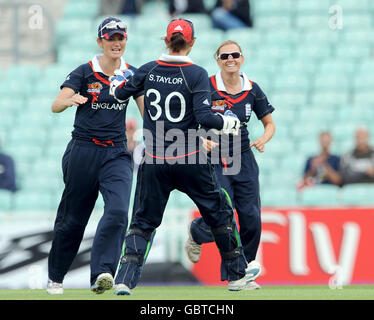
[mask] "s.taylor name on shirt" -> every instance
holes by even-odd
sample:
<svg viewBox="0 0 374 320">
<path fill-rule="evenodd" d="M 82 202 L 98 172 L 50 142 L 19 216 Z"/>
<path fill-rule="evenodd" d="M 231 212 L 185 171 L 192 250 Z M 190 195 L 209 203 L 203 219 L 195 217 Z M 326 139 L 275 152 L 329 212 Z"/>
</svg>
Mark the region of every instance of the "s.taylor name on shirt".
<svg viewBox="0 0 374 320">
<path fill-rule="evenodd" d="M 162 82 L 160 83 L 171 84 L 182 84 L 184 79 L 180 78 L 167 77 L 151 74 L 150 74 L 149 77 L 149 81 Z"/>
</svg>

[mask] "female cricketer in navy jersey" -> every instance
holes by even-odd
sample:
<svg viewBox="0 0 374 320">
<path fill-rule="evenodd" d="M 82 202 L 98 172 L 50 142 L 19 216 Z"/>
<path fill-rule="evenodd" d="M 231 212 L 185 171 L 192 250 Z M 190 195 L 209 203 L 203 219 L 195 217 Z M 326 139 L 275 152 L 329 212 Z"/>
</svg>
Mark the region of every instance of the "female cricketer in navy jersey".
<svg viewBox="0 0 374 320">
<path fill-rule="evenodd" d="M 210 94 L 209 79 L 206 71 L 192 62 L 188 55 L 195 41 L 192 22 L 182 19 L 176 19 L 169 23 L 165 42 L 170 54 L 163 54 L 159 60 L 150 62 L 140 67 L 135 75 L 121 88 L 117 87 L 119 83 L 113 81 L 112 92 L 119 101 L 140 90 L 144 90 L 144 103 L 145 107 L 143 133 L 145 140 L 145 155 L 139 168 L 135 196 L 132 220 L 124 241 L 124 250 L 115 280 L 116 285 L 115 294 L 120 295 L 129 295 L 138 282 L 154 236 L 156 228 L 160 225 L 170 192 L 176 189 L 187 194 L 195 203 L 204 217 L 206 222 L 210 226 L 222 258 L 221 271 L 222 280 L 229 280 L 228 289 L 234 291 L 243 290 L 249 280 L 245 274 L 246 263 L 233 215 L 233 211 L 223 192 L 219 187 L 212 167 L 209 161 L 203 163 L 199 161 L 202 156 L 198 145 L 188 143 L 190 130 L 198 129 L 199 123 L 207 127 L 226 132 L 238 133 L 240 123 L 238 119 L 214 114 L 210 109 Z"/>
<path fill-rule="evenodd" d="M 88 221 L 100 192 L 105 203 L 103 215 L 98 224 L 91 251 L 91 290 L 99 294 L 112 287 L 114 275 L 117 267 L 128 222 L 128 210 L 132 183 L 133 167 L 131 156 L 127 149 L 125 116 L 128 100 L 120 103 L 109 94 L 110 77 L 115 76 L 115 70 L 121 70 L 124 76 L 135 73 L 136 69 L 126 63 L 122 56 L 125 50 L 127 40 L 126 25 L 120 19 L 109 17 L 99 25 L 97 42 L 104 54 L 95 56 L 90 62 L 83 64 L 70 73 L 61 87 L 61 91 L 52 105 L 52 112 L 61 112 L 72 106 L 77 106 L 72 137 L 63 156 L 62 164 L 65 187 L 58 210 L 54 228 L 54 236 L 48 262 L 49 279 L 46 291 L 51 294 L 63 294 L 62 282 L 77 253 Z M 143 106 L 143 92 L 139 90 L 134 97 L 142 114 Z"/>
<path fill-rule="evenodd" d="M 241 143 L 236 145 L 232 138 L 228 145 L 229 150 L 220 150 L 222 154 L 228 154 L 232 157 L 240 157 L 241 167 L 239 173 L 231 175 L 227 173 L 229 164 L 226 158 L 222 156 L 220 162 L 215 169 L 220 184 L 228 193 L 237 212 L 240 230 L 240 237 L 248 264 L 247 271 L 256 273 L 257 277 L 262 269 L 255 259 L 260 240 L 261 226 L 259 184 L 259 172 L 257 163 L 250 148 L 254 147 L 260 152 L 264 152 L 265 145 L 272 137 L 275 131 L 275 126 L 271 114 L 274 110 L 259 86 L 254 82 L 250 81 L 244 72 L 239 70 L 244 61 L 240 46 L 234 41 L 229 40 L 222 43 L 217 50 L 215 56 L 220 69 L 215 76 L 210 77 L 212 94 L 212 110 L 223 114 L 229 110 L 237 116 L 242 124 L 240 132 L 241 136 Z M 192 221 L 189 231 L 189 237 L 185 246 L 188 257 L 194 263 L 200 259 L 202 244 L 214 241 L 212 234 L 209 227 L 202 218 L 197 218 Z M 246 124 L 250 119 L 253 110 L 257 118 L 263 122 L 264 134 L 250 144 Z M 259 285 L 253 281 L 247 284 L 247 289 L 260 289 Z"/>
</svg>

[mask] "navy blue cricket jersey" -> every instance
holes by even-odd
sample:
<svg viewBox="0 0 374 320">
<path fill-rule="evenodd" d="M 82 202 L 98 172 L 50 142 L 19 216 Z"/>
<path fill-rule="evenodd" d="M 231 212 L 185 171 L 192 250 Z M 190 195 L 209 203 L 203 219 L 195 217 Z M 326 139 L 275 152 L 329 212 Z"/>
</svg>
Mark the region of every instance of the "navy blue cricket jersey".
<svg viewBox="0 0 374 320">
<path fill-rule="evenodd" d="M 169 146 L 181 147 L 174 151 L 173 156 L 182 156 L 198 149 L 198 139 L 189 144 L 189 129 L 198 129 L 200 124 L 210 128 L 222 129 L 223 121 L 221 117 L 213 113 L 210 108 L 211 104 L 210 84 L 208 75 L 205 69 L 193 63 L 191 59 L 186 56 L 174 56 L 163 54 L 159 60 L 152 61 L 140 67 L 134 76 L 122 87 L 116 89 L 115 96 L 120 100 L 126 99 L 132 94 L 144 89 L 144 118 L 143 133 L 145 140 L 146 151 L 158 156 L 162 155 Z M 153 137 L 147 137 L 149 132 Z"/>
<path fill-rule="evenodd" d="M 107 76 L 103 73 L 98 60 L 99 56 L 95 56 L 92 60 L 85 64 L 81 65 L 69 74 L 60 88 L 68 87 L 83 96 L 88 97 L 88 101 L 84 104 L 78 106 L 75 115 L 74 129 L 72 133 L 73 138 L 88 140 L 96 139 L 100 140 L 117 142 L 126 141 L 126 109 L 129 102 L 127 98 L 125 102 L 119 103 L 113 96 L 109 95 L 110 82 Z M 136 68 L 127 64 L 122 57 L 121 62 L 120 70 L 130 69 L 136 73 Z M 139 91 L 133 95 L 134 99 L 142 95 L 143 91 Z"/>
<path fill-rule="evenodd" d="M 229 136 L 229 155 L 238 154 L 242 153 L 250 149 L 249 133 L 247 128 L 247 124 L 250 120 L 253 111 L 259 120 L 268 114 L 273 112 L 274 108 L 270 103 L 258 84 L 248 79 L 244 72 L 240 72 L 242 84 L 242 92 L 234 95 L 227 93 L 221 76 L 221 70 L 215 75 L 210 77 L 210 81 L 212 98 L 212 103 L 211 110 L 214 112 L 218 112 L 223 115 L 227 110 L 231 110 L 239 119 L 242 125 L 240 129 L 241 141 L 240 147 L 233 143 L 233 137 Z M 222 150 L 224 144 L 221 144 L 221 152 L 227 155 L 227 150 Z"/>
</svg>

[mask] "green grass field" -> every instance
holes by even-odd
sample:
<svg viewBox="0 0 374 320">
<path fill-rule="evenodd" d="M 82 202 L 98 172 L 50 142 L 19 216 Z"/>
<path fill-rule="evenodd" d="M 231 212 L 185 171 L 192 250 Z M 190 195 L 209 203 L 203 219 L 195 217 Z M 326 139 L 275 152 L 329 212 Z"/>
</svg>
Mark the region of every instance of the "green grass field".
<svg viewBox="0 0 374 320">
<path fill-rule="evenodd" d="M 101 295 L 97 295 L 93 293 L 88 289 L 65 289 L 63 295 L 55 296 L 48 295 L 45 290 L 30 289 L 8 290 L 4 289 L 0 291 L 0 300 L 374 300 L 374 285 L 355 285 L 345 286 L 341 289 L 332 290 L 327 286 L 263 286 L 261 290 L 233 292 L 228 291 L 226 287 L 204 286 L 145 286 L 136 288 L 133 292 L 131 296 L 118 296 L 114 295 L 114 290 L 107 291 Z"/>
</svg>

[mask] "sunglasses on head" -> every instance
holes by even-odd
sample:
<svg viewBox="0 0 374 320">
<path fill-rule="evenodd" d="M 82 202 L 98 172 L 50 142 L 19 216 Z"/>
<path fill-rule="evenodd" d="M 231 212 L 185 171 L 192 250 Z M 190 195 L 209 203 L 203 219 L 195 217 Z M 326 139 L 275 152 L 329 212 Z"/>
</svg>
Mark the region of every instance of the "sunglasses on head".
<svg viewBox="0 0 374 320">
<path fill-rule="evenodd" d="M 234 59 L 235 59 L 239 58 L 242 54 L 239 52 L 232 52 L 230 53 L 222 53 L 218 55 L 218 58 L 221 60 L 227 60 L 229 57 L 230 56 Z"/>
<path fill-rule="evenodd" d="M 100 29 L 100 33 L 103 29 L 122 29 L 126 30 L 127 29 L 127 25 L 124 22 L 120 21 L 111 21 L 106 24 Z"/>
</svg>

